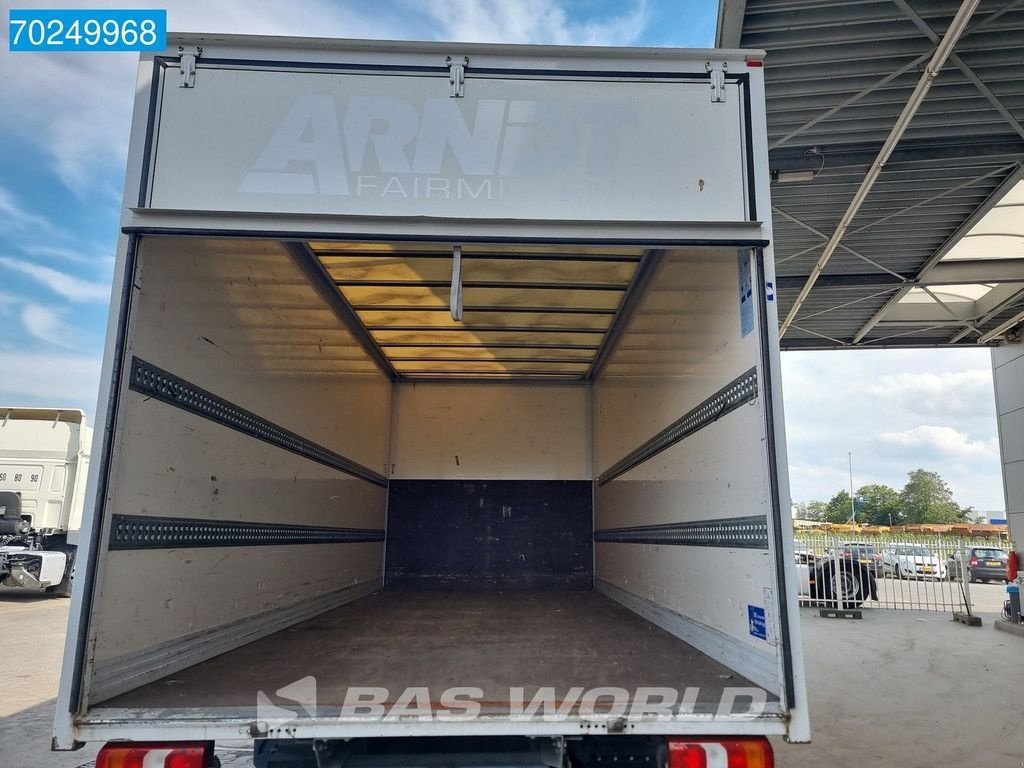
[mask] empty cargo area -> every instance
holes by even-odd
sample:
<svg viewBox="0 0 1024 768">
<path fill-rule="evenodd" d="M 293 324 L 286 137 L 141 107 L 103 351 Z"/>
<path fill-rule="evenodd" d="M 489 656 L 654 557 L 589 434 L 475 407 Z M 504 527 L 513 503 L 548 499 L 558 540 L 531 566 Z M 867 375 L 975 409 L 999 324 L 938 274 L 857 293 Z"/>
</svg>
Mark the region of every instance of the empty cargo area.
<svg viewBox="0 0 1024 768">
<path fill-rule="evenodd" d="M 753 683 L 595 590 L 528 590 L 503 592 L 387 589 L 110 700 L 103 705 L 112 708 L 255 708 L 260 690 L 270 695 L 309 676 L 315 677 L 317 714 L 338 714 L 350 689 L 384 689 L 393 695 L 384 704 L 392 706 L 408 688 L 425 688 L 435 700 L 451 688 L 479 688 L 482 711 L 499 715 L 510 711 L 510 691 L 521 687 L 528 702 L 544 687 L 552 687 L 559 702 L 565 700 L 576 686 L 588 690 L 611 686 L 628 691 L 682 683 L 694 689 L 694 712 L 717 712 L 726 686 L 752 687 Z"/>
<path fill-rule="evenodd" d="M 312 720 L 336 714 L 353 687 L 387 688 L 389 703 L 411 688 L 427 688 L 433 700 L 451 687 L 479 688 L 484 712 L 507 716 L 518 688 L 528 697 L 549 687 L 558 701 L 598 688 L 688 690 L 694 720 L 718 709 L 728 688 L 760 688 L 769 704 L 765 717 L 779 717 L 786 679 L 775 526 L 778 514 L 757 290 L 758 254 L 733 247 L 277 241 L 142 236 L 133 252 L 131 301 L 91 598 L 84 722 L 151 717 L 183 707 L 252 719 L 261 696 L 284 707 L 297 680 L 315 679 L 315 706 L 296 716 Z"/>
</svg>

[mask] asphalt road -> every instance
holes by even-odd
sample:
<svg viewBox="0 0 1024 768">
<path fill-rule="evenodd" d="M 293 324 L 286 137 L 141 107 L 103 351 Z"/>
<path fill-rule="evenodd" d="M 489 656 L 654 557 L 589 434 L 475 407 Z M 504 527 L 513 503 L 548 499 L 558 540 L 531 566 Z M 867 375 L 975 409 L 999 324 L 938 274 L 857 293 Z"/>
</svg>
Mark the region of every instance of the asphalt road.
<svg viewBox="0 0 1024 768">
<path fill-rule="evenodd" d="M 955 623 L 944 613 L 866 609 L 861 621 L 821 619 L 813 609 L 801 609 L 814 743 L 792 746 L 776 740 L 777 761 L 780 768 L 819 768 L 825 766 L 897 765 L 901 768 L 933 768 L 945 765 L 1014 768 L 1024 765 L 1024 730 L 1018 713 L 1024 684 L 1024 638 L 993 630 L 992 622 L 1005 595 L 1003 584 L 971 584 L 973 599 L 985 625 L 979 629 Z M 4 652 L 0 657 L 0 767 L 5 768 L 78 768 L 92 765 L 98 747 L 92 745 L 75 752 L 50 753 L 50 738 L 69 601 L 0 590 L 0 623 Z M 243 746 L 217 745 L 223 768 L 242 768 L 252 763 Z"/>
</svg>

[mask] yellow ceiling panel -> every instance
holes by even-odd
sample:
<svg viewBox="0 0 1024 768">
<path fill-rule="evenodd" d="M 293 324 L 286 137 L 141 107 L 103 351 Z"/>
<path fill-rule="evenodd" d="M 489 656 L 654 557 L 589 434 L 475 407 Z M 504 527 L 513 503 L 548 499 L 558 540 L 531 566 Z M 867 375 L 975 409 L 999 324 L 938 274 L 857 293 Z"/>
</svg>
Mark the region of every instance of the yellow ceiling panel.
<svg viewBox="0 0 1024 768">
<path fill-rule="evenodd" d="M 452 243 L 352 243 L 314 242 L 309 244 L 340 294 L 399 375 L 414 377 L 445 376 L 476 376 L 488 378 L 580 378 L 588 372 L 644 255 L 644 248 L 518 244 L 462 244 L 461 276 L 463 315 L 459 322 L 452 319 L 449 308 L 453 264 Z M 281 365 L 308 354 L 306 346 L 290 350 L 267 349 L 269 355 L 282 354 Z"/>
<path fill-rule="evenodd" d="M 621 300 L 622 292 L 613 290 L 512 288 L 476 288 L 468 287 L 463 290 L 463 306 L 478 308 L 525 308 L 575 310 L 600 310 L 614 312 Z M 403 286 L 373 286 L 347 285 L 339 290 L 355 309 L 365 309 L 390 306 L 407 307 L 448 307 L 450 298 L 449 288 L 432 288 L 413 285 Z"/>
<path fill-rule="evenodd" d="M 489 312 L 465 311 L 462 322 L 454 321 L 448 311 L 393 310 L 364 310 L 357 312 L 360 319 L 369 329 L 402 328 L 446 328 L 462 330 L 468 329 L 519 328 L 544 328 L 604 331 L 610 326 L 612 314 L 556 313 L 506 312 Z"/>
<path fill-rule="evenodd" d="M 372 331 L 372 336 L 379 345 L 388 346 L 409 344 L 418 346 L 429 345 L 510 345 L 533 346 L 577 346 L 597 349 L 603 337 L 603 333 L 557 332 L 539 332 L 471 331 L 433 331 L 429 330 L 407 331 L 384 331 Z"/>
<path fill-rule="evenodd" d="M 603 261 L 578 262 L 554 259 L 475 259 L 464 255 L 462 263 L 462 282 L 467 286 L 473 283 L 524 283 L 546 285 L 612 285 L 624 288 L 632 278 L 637 262 Z M 438 282 L 449 285 L 452 274 L 452 258 L 414 258 L 371 256 L 325 256 L 321 260 L 334 281 L 351 282 L 367 281 L 380 282 Z"/>
<path fill-rule="evenodd" d="M 398 306 L 396 307 L 448 307 L 450 295 L 448 288 L 432 288 L 414 285 L 394 287 L 366 286 L 346 286 L 339 290 L 354 308 Z"/>
<path fill-rule="evenodd" d="M 550 363 L 530 361 L 507 362 L 493 361 L 432 361 L 393 361 L 395 369 L 400 373 L 424 373 L 428 372 L 455 373 L 470 375 L 477 373 L 565 373 L 586 374 L 589 368 L 589 362 L 571 363 Z"/>
<path fill-rule="evenodd" d="M 565 361 L 590 361 L 595 355 L 594 349 L 522 347 L 510 348 L 497 348 L 482 346 L 417 347 L 413 346 L 390 347 L 385 345 L 382 349 L 391 361 L 428 359 L 435 360 L 457 360 L 462 359 L 485 360 L 532 360 L 543 359 Z"/>
</svg>

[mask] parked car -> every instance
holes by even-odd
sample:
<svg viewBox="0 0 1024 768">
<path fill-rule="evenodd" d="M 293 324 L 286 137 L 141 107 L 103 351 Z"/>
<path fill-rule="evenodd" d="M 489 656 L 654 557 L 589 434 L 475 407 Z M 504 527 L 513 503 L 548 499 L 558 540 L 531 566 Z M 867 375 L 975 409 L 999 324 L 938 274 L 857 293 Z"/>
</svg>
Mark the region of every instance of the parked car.
<svg viewBox="0 0 1024 768">
<path fill-rule="evenodd" d="M 883 563 L 881 554 L 874 545 L 861 542 L 847 542 L 833 551 L 833 557 L 837 554 L 845 560 L 856 562 L 870 569 L 875 577 L 881 577 L 883 573 Z"/>
<path fill-rule="evenodd" d="M 797 564 L 813 564 L 817 562 L 819 558 L 811 549 L 808 544 L 799 540 L 794 540 L 794 550 L 795 560 Z"/>
<path fill-rule="evenodd" d="M 970 547 L 965 549 L 963 559 L 967 566 L 967 576 L 971 583 L 982 581 L 1007 581 L 1007 565 L 1008 555 L 1006 551 L 993 547 Z M 958 552 L 949 556 L 947 567 L 950 580 L 961 578 L 961 560 Z"/>
<path fill-rule="evenodd" d="M 931 579 L 946 579 L 947 568 L 940 558 L 922 545 L 892 544 L 885 548 L 882 556 L 883 560 L 883 570 L 885 574 L 894 578 Z"/>
</svg>

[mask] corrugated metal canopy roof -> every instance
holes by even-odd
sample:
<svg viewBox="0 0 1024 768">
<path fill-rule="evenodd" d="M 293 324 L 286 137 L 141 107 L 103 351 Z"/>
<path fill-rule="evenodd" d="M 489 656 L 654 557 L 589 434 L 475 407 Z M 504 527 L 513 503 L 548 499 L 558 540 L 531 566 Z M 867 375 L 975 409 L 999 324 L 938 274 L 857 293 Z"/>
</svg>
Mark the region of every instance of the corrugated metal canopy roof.
<svg viewBox="0 0 1024 768">
<path fill-rule="evenodd" d="M 992 341 L 1017 319 L 1024 322 L 1024 208 L 1006 197 L 1024 176 L 1024 1 L 982 0 L 864 203 L 781 341 L 784 348 L 970 345 Z M 776 262 L 780 318 L 787 315 L 902 111 L 961 4 L 955 0 L 891 0 L 866 2 L 823 0 L 721 0 L 718 46 L 766 49 L 765 68 Z M 956 295 L 947 286 L 984 284 L 983 295 L 974 299 L 975 289 Z M 960 240 L 970 232 L 973 242 L 968 252 Z"/>
</svg>

